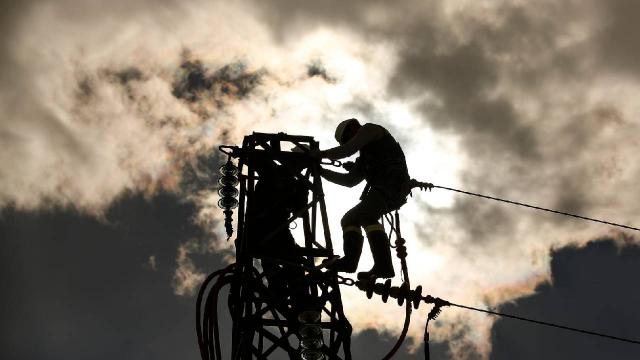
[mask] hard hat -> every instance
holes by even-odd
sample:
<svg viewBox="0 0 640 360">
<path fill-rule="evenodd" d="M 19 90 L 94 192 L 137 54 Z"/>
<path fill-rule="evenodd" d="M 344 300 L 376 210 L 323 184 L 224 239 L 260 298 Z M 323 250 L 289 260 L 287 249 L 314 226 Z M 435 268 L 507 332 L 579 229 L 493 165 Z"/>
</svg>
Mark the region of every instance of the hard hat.
<svg viewBox="0 0 640 360">
<path fill-rule="evenodd" d="M 342 121 L 337 127 L 335 133 L 335 139 L 340 143 L 342 143 L 342 139 L 347 128 L 349 126 L 353 124 L 359 124 L 358 120 L 354 118 L 353 118 Z"/>
</svg>

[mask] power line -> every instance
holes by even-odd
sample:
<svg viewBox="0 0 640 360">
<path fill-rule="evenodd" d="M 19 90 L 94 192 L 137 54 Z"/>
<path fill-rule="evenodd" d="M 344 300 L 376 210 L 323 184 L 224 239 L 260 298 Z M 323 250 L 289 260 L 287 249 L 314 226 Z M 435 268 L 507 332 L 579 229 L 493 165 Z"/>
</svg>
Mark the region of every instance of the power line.
<svg viewBox="0 0 640 360">
<path fill-rule="evenodd" d="M 636 231 L 640 231 L 640 228 L 624 225 L 608 221 L 601 220 L 561 211 L 550 209 L 514 201 L 481 194 L 470 192 L 448 187 L 436 185 L 432 185 L 433 188 L 437 188 L 456 192 L 474 196 L 516 205 L 534 209 L 568 216 L 584 220 L 605 224 L 618 227 Z"/>
<path fill-rule="evenodd" d="M 448 303 L 447 305 L 466 309 L 486 313 L 492 315 L 505 317 L 551 327 L 558 328 L 575 332 L 596 336 L 615 340 L 635 344 L 640 346 L 640 341 L 636 340 L 619 337 L 592 331 L 571 327 L 547 322 L 523 317 L 514 315 L 497 312 L 489 310 L 471 307 L 469 306 L 452 303 Z"/>
<path fill-rule="evenodd" d="M 583 334 L 589 335 L 640 345 L 640 341 L 611 335 L 593 331 L 543 321 L 510 314 L 453 303 L 443 299 L 429 295 L 422 296 L 422 285 L 412 289 L 406 283 L 401 286 L 391 286 L 391 280 L 388 280 L 383 283 L 378 283 L 365 280 L 355 280 L 338 275 L 338 282 L 343 285 L 354 286 L 367 293 L 369 299 L 374 293 L 381 296 L 382 301 L 386 303 L 389 298 L 397 299 L 400 305 L 404 302 L 410 303 L 417 309 L 421 302 L 434 305 L 429 315 L 425 327 L 425 343 L 428 343 L 429 338 L 427 329 L 429 321 L 435 319 L 441 312 L 443 307 L 451 306 L 492 315 L 504 317 L 532 323 L 566 330 Z"/>
</svg>

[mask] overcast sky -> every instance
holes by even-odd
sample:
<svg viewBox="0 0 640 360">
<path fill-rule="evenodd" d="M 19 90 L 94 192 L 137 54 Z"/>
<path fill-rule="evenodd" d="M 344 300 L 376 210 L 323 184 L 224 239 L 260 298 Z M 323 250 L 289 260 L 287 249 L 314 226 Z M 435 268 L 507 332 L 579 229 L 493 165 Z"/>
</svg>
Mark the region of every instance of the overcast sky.
<svg viewBox="0 0 640 360">
<path fill-rule="evenodd" d="M 196 358 L 193 292 L 206 274 L 232 260 L 233 250 L 223 237 L 214 186 L 219 144 L 239 144 L 245 134 L 256 131 L 314 135 L 325 149 L 334 145 L 333 126 L 349 116 L 386 126 L 403 145 L 412 177 L 435 183 L 638 226 L 639 124 L 640 48 L 636 1 L 535 1 L 300 1 L 102 1 L 63 0 L 2 2 L 0 78 L 0 224 L 3 295 L 3 358 Z M 416 194 L 402 210 L 412 280 L 438 296 L 477 307 L 496 307 L 514 313 L 639 339 L 638 291 L 634 289 L 640 256 L 635 233 L 439 191 Z M 639 358 L 637 347 L 571 335 L 448 308 L 433 326 L 434 354 L 449 359 L 571 358 Z M 345 310 L 355 329 L 354 356 L 363 359 L 390 347 L 401 326 L 402 309 L 345 289 Z M 339 233 L 339 217 L 357 201 L 360 190 L 326 186 L 333 234 Z M 404 358 L 418 357 L 426 308 L 416 312 Z M 370 253 L 365 249 L 361 268 L 371 265 Z"/>
</svg>

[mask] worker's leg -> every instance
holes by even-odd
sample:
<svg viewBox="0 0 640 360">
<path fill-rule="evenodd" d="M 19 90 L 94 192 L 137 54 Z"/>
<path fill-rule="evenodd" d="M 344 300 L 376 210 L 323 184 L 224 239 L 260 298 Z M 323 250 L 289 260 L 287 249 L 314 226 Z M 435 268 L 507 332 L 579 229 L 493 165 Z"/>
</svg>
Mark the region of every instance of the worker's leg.
<svg viewBox="0 0 640 360">
<path fill-rule="evenodd" d="M 382 225 L 377 222 L 376 223 L 365 226 L 365 230 L 374 261 L 372 269 L 366 272 L 362 272 L 358 273 L 358 279 L 373 278 L 389 278 L 395 276 L 388 237 Z"/>
<path fill-rule="evenodd" d="M 362 202 L 363 206 L 366 210 L 364 215 L 362 216 L 363 222 L 362 224 L 365 230 L 374 261 L 372 269 L 367 272 L 362 272 L 358 274 L 359 278 L 381 277 L 386 278 L 394 276 L 394 271 L 391 256 L 389 241 L 383 227 L 378 221 L 388 210 L 387 201 L 383 193 L 376 189 L 372 189 L 365 197 Z"/>
<path fill-rule="evenodd" d="M 370 209 L 373 208 L 365 199 L 348 211 L 341 219 L 341 225 L 343 232 L 343 245 L 344 257 L 337 260 L 329 267 L 337 271 L 352 273 L 356 271 L 362 250 L 364 240 L 361 229 L 364 224 L 370 222 L 372 217 L 376 219 L 375 215 L 371 215 Z"/>
<path fill-rule="evenodd" d="M 350 225 L 343 225 L 343 245 L 344 257 L 337 260 L 331 268 L 337 271 L 352 273 L 356 271 L 362 250 L 364 240 L 360 226 Z"/>
<path fill-rule="evenodd" d="M 361 227 L 370 224 L 374 224 L 385 213 L 386 207 L 386 203 L 382 194 L 376 191 L 372 191 L 359 203 L 345 214 L 340 222 L 343 230 L 344 248 L 345 256 L 337 262 L 335 268 L 337 271 L 354 272 L 357 267 L 361 253 L 364 240 L 361 231 Z"/>
</svg>

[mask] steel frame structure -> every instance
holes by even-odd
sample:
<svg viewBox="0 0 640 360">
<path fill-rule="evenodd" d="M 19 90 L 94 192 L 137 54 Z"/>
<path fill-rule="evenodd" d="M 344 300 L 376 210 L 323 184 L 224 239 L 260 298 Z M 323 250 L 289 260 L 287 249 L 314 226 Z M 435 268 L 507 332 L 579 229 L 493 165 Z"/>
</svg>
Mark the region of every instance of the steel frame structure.
<svg viewBox="0 0 640 360">
<path fill-rule="evenodd" d="M 221 150 L 238 161 L 239 176 L 239 197 L 236 244 L 236 262 L 227 279 L 230 284 L 229 307 L 233 324 L 231 356 L 233 360 L 268 359 L 278 348 L 287 353 L 290 359 L 301 359 L 301 347 L 296 345 L 302 339 L 300 335 L 301 325 L 300 313 L 293 299 L 285 297 L 271 289 L 264 272 L 259 264 L 269 261 L 282 264 L 284 272 L 288 266 L 304 270 L 304 282 L 294 286 L 302 286 L 323 316 L 314 323 L 322 329 L 322 344 L 320 349 L 327 360 L 351 360 L 350 345 L 351 327 L 343 311 L 337 274 L 315 270 L 317 260 L 334 256 L 320 171 L 320 162 L 303 152 L 293 152 L 284 148 L 297 147 L 306 151 L 319 151 L 319 143 L 309 136 L 296 136 L 283 134 L 254 133 L 245 137 L 241 147 L 222 146 Z M 292 176 L 306 185 L 309 197 L 307 205 L 297 211 L 285 222 L 269 233 L 262 234 L 260 229 L 251 228 L 247 210 L 254 200 L 255 186 L 259 178 L 253 160 L 258 157 L 271 161 L 286 168 L 288 162 L 294 160 L 305 164 L 301 172 L 291 172 Z M 301 219 L 305 245 L 300 247 L 301 263 L 295 264 L 257 255 L 251 251 L 250 239 L 260 236 L 267 242 L 296 219 Z"/>
</svg>

